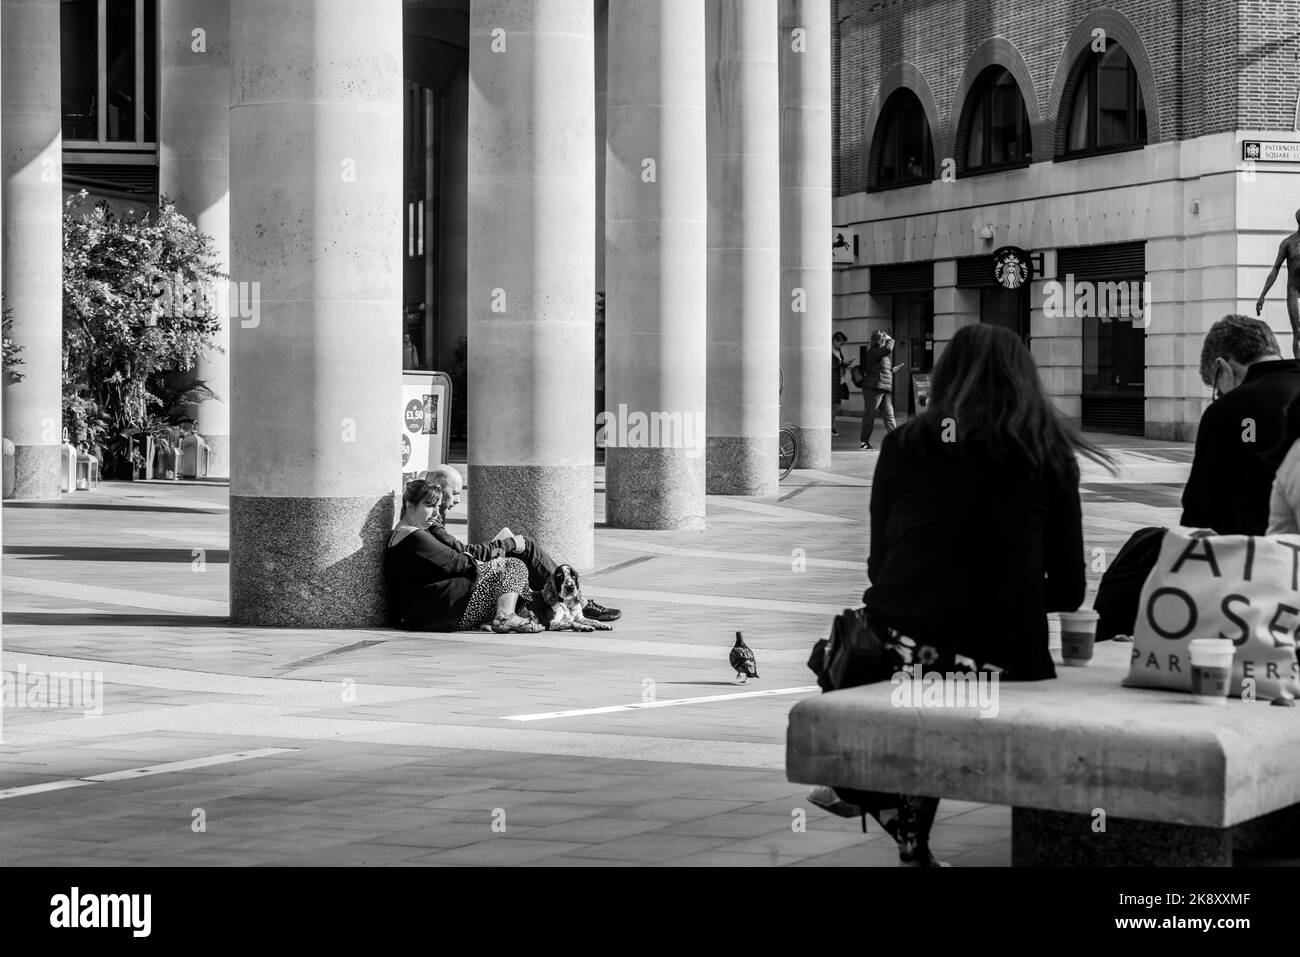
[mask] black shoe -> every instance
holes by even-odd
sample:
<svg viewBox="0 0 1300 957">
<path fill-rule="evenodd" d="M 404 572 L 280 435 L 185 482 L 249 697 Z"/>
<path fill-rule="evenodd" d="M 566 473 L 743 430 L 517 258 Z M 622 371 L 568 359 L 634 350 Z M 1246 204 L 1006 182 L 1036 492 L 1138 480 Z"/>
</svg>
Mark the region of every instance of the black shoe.
<svg viewBox="0 0 1300 957">
<path fill-rule="evenodd" d="M 860 442 L 860 450 L 873 450 L 873 446 L 868 442 Z"/>
<path fill-rule="evenodd" d="M 605 623 L 616 621 L 620 619 L 622 614 L 621 610 L 608 608 L 588 599 L 583 609 L 583 616 L 588 619 Z"/>
</svg>

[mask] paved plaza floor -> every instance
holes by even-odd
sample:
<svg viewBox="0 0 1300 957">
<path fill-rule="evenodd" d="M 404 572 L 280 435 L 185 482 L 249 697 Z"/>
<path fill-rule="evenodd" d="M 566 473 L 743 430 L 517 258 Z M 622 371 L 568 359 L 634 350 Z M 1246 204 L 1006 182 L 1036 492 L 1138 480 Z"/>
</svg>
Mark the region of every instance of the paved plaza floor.
<svg viewBox="0 0 1300 957">
<path fill-rule="evenodd" d="M 879 828 L 829 816 L 806 801 L 807 788 L 787 782 L 783 768 L 787 713 L 817 687 L 804 662 L 837 611 L 859 602 L 864 585 L 870 479 L 877 453 L 857 451 L 856 430 L 842 422 L 831 469 L 795 472 L 768 500 L 709 498 L 705 533 L 596 532 L 597 570 L 583 580 L 588 595 L 626 612 L 613 633 L 593 635 L 417 635 L 385 630 L 304 631 L 234 627 L 227 623 L 227 490 L 222 486 L 116 482 L 50 503 L 4 503 L 3 669 L 35 688 L 52 671 L 102 675 L 102 686 L 50 691 L 56 702 L 20 699 L 6 709 L 0 757 L 0 863 L 33 865 L 402 864 L 425 865 L 896 865 L 897 853 Z M 1191 446 L 1108 437 L 1124 468 L 1116 478 L 1084 463 L 1085 544 L 1112 557 L 1133 529 L 1175 523 Z M 944 801 L 932 841 L 937 854 L 957 866 L 1010 864 L 1010 809 Z M 726 660 L 737 629 L 756 652 L 761 679 L 739 686 Z M 597 469 L 596 514 L 603 517 L 603 470 Z M 464 504 L 452 515 L 452 531 L 466 532 Z"/>
</svg>

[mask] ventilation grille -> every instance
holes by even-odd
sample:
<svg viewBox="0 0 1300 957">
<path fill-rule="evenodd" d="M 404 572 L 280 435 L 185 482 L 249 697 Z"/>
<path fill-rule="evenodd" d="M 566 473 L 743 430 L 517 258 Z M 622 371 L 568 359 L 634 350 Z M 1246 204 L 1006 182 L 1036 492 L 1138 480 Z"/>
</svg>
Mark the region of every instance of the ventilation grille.
<svg viewBox="0 0 1300 957">
<path fill-rule="evenodd" d="M 73 190 L 87 189 L 93 192 L 125 194 L 137 198 L 156 201 L 158 189 L 158 167 L 154 165 L 122 164 L 64 164 L 64 187 Z"/>
<path fill-rule="evenodd" d="M 994 257 L 990 255 L 964 258 L 957 261 L 957 287 L 976 287 L 997 285 L 994 270 Z"/>
<path fill-rule="evenodd" d="M 1085 395 L 1082 399 L 1082 426 L 1085 431 L 1144 437 L 1145 433 L 1145 404 L 1143 396 L 1094 397 Z"/>
<path fill-rule="evenodd" d="M 870 280 L 870 293 L 875 294 L 884 294 L 906 292 L 931 291 L 934 286 L 934 269 L 932 260 L 926 262 L 876 266 L 871 267 Z"/>
<path fill-rule="evenodd" d="M 1067 274 L 1072 274 L 1077 278 L 1084 278 L 1114 281 L 1123 278 L 1144 277 L 1146 272 L 1145 257 L 1145 241 L 1059 249 L 1057 256 L 1057 277 L 1062 278 Z"/>
</svg>

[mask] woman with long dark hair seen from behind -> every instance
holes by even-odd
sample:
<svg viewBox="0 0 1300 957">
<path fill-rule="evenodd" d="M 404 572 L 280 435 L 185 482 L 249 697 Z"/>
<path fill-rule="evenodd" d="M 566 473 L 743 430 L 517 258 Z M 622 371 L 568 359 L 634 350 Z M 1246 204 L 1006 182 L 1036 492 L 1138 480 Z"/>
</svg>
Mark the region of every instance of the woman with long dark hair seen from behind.
<svg viewBox="0 0 1300 957">
<path fill-rule="evenodd" d="M 1031 354 L 1017 336 L 1003 328 L 978 324 L 960 328 L 935 364 L 929 408 L 883 440 L 872 486 L 869 585 L 863 597 L 870 621 L 899 668 L 912 665 L 926 674 L 977 671 L 1000 673 L 1000 680 L 1039 680 L 1056 677 L 1048 642 L 1047 612 L 1076 610 L 1084 600 L 1086 586 L 1077 454 L 1114 469 L 1110 455 L 1084 438 L 1058 414 L 1044 390 Z M 846 802 L 871 815 L 898 841 L 903 864 L 938 866 L 928 848 L 929 834 L 938 806 L 938 799 L 838 789 L 840 814 Z"/>
</svg>

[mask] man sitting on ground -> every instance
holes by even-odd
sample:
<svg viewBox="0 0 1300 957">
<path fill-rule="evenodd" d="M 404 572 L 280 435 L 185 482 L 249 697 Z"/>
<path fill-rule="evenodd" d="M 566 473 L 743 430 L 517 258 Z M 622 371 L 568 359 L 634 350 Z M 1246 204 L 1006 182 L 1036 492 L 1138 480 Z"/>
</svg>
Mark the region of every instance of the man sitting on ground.
<svg viewBox="0 0 1300 957">
<path fill-rule="evenodd" d="M 1300 393 L 1300 361 L 1282 359 L 1277 339 L 1264 321 L 1240 315 L 1230 315 L 1213 324 L 1205 339 L 1200 364 L 1201 379 L 1214 390 L 1215 398 L 1201 417 L 1191 470 L 1182 499 L 1182 526 L 1211 529 L 1220 534 L 1265 535 L 1276 463 L 1270 464 L 1262 454 L 1280 444 L 1285 426 L 1284 408 Z"/>
<path fill-rule="evenodd" d="M 538 596 L 558 565 L 538 543 L 503 529 L 493 541 L 474 545 L 465 545 L 445 527 L 446 512 L 458 502 L 464 485 L 459 471 L 448 465 L 439 465 L 427 473 L 427 480 L 441 489 L 443 502 L 427 531 L 445 545 L 476 560 L 485 562 L 504 557 L 517 557 L 528 568 L 528 588 Z M 617 621 L 621 616 L 621 610 L 609 608 L 588 599 L 583 610 L 584 617 L 595 621 L 606 622 Z"/>
</svg>

